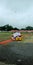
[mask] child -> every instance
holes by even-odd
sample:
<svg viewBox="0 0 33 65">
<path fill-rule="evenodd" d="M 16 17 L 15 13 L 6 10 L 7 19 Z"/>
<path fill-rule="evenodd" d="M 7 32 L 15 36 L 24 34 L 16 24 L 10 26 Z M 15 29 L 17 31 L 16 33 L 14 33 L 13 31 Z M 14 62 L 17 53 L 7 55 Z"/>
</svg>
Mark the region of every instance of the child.
<svg viewBox="0 0 33 65">
<path fill-rule="evenodd" d="M 19 32 L 15 32 L 12 36 L 12 40 L 15 40 L 17 38 L 15 37 L 20 37 L 21 35 L 21 33 Z"/>
</svg>

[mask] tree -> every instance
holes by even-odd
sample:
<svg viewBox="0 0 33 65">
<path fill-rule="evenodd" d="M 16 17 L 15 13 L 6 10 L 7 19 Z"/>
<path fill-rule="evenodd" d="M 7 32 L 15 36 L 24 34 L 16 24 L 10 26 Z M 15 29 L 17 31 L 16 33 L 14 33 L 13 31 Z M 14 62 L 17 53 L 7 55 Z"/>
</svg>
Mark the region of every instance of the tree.
<svg viewBox="0 0 33 65">
<path fill-rule="evenodd" d="M 6 31 L 15 30 L 19 30 L 17 27 L 13 28 L 14 27 L 8 24 L 7 25 L 1 26 L 0 27 L 1 32 L 2 31 Z M 21 30 L 33 30 L 33 27 L 29 26 L 25 27 L 27 28 L 21 28 Z"/>
<path fill-rule="evenodd" d="M 26 30 L 33 30 L 33 27 L 29 26 L 28 27 L 27 25 Z"/>
<path fill-rule="evenodd" d="M 21 28 L 21 30 L 25 30 L 25 28 Z"/>
<path fill-rule="evenodd" d="M 19 30 L 19 29 L 15 27 L 14 30 Z"/>
<path fill-rule="evenodd" d="M 4 31 L 8 31 L 13 30 L 13 27 L 8 24 L 3 26 L 2 27 L 1 25 L 0 30 Z"/>
<path fill-rule="evenodd" d="M 14 28 L 8 24 L 6 26 L 5 24 L 5 29 L 8 31 L 12 30 Z"/>
</svg>

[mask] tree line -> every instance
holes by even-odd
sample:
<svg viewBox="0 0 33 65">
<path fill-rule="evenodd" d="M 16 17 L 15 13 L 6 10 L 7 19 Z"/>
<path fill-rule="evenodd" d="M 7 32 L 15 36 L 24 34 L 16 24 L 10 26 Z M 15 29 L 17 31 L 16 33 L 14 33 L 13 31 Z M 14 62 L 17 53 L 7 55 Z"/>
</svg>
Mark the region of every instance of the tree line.
<svg viewBox="0 0 33 65">
<path fill-rule="evenodd" d="M 20 29 L 16 27 L 15 28 L 12 26 L 8 24 L 7 25 L 1 26 L 0 27 L 0 31 L 5 31 L 16 30 L 33 30 L 33 27 L 29 26 L 25 27 L 27 28 L 22 28 Z"/>
<path fill-rule="evenodd" d="M 7 25 L 1 26 L 0 27 L 1 32 L 2 31 L 6 31 L 15 30 L 19 30 L 19 29 L 15 27 L 15 28 L 12 26 L 8 24 Z"/>
</svg>

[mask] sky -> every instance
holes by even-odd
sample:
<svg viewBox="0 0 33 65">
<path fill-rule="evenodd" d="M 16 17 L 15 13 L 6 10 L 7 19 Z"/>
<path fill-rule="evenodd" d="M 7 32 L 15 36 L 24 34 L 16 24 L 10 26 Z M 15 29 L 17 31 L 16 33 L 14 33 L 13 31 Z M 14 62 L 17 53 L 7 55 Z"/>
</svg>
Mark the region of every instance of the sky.
<svg viewBox="0 0 33 65">
<path fill-rule="evenodd" d="M 14 26 L 12 27 L 23 28 L 29 26 L 33 26 L 33 0 L 0 0 L 0 26 L 2 26 L 8 24 Z"/>
</svg>

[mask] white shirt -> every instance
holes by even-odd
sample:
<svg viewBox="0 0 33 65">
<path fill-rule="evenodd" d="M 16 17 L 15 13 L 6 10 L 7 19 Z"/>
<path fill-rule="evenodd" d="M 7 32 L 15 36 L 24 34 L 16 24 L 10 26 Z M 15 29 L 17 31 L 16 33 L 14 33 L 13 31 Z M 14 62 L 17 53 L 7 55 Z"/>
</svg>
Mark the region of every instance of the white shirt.
<svg viewBox="0 0 33 65">
<path fill-rule="evenodd" d="M 21 35 L 20 32 L 17 32 L 13 34 L 13 37 L 20 36 Z"/>
</svg>

